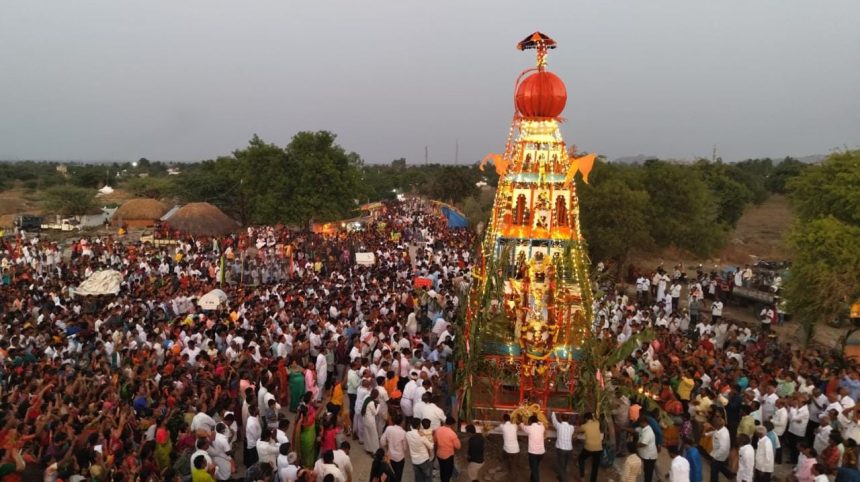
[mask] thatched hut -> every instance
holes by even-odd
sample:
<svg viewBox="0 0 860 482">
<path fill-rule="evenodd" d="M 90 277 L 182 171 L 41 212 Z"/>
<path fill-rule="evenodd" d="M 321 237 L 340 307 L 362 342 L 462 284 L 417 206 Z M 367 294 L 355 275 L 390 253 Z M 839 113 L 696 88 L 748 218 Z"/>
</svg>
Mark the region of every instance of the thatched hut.
<svg viewBox="0 0 860 482">
<path fill-rule="evenodd" d="M 182 207 L 166 220 L 171 229 L 187 234 L 199 236 L 214 236 L 230 234 L 239 228 L 238 222 L 231 218 L 214 205 L 206 202 L 190 203 Z"/>
<path fill-rule="evenodd" d="M 120 226 L 124 225 L 133 228 L 138 228 L 154 226 L 163 215 L 168 211 L 168 207 L 159 201 L 151 198 L 134 198 L 122 204 L 113 215 L 110 222 L 115 226 Z"/>
</svg>

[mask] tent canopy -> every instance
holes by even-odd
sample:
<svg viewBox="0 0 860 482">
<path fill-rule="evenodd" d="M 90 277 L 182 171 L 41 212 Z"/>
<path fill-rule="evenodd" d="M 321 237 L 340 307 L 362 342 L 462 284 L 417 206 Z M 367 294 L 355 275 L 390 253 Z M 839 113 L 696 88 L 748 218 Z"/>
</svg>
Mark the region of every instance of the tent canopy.
<svg viewBox="0 0 860 482">
<path fill-rule="evenodd" d="M 441 207 L 441 211 L 446 218 L 448 223 L 448 228 L 464 228 L 468 227 L 468 222 L 465 216 L 454 208 L 446 205 Z"/>
<path fill-rule="evenodd" d="M 75 291 L 76 295 L 86 296 L 111 295 L 116 295 L 119 293 L 121 284 L 123 280 L 121 273 L 114 270 L 102 270 L 94 273 L 80 284 Z"/>
</svg>

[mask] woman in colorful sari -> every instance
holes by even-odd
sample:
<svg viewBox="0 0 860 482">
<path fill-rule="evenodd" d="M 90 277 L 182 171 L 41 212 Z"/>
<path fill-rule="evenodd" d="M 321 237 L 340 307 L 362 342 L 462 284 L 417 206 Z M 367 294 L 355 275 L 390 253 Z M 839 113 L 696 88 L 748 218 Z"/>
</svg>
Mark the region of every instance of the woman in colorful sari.
<svg viewBox="0 0 860 482">
<path fill-rule="evenodd" d="M 311 405 L 312 395 L 310 392 L 306 392 L 302 398 L 302 403 L 299 409 L 299 419 L 297 423 L 300 428 L 300 446 L 302 465 L 306 467 L 313 467 L 317 458 L 316 447 L 317 432 L 316 431 L 316 409 Z"/>
<path fill-rule="evenodd" d="M 305 393 L 305 388 L 306 386 L 304 373 L 298 364 L 296 359 L 293 359 L 290 366 L 289 373 L 289 381 L 290 409 L 293 413 L 296 411 Z"/>
<path fill-rule="evenodd" d="M 156 431 L 155 440 L 156 444 L 154 452 L 155 461 L 158 465 L 159 469 L 164 470 L 170 465 L 171 455 L 173 448 L 169 431 L 166 424 L 166 419 L 162 419 Z"/>
</svg>

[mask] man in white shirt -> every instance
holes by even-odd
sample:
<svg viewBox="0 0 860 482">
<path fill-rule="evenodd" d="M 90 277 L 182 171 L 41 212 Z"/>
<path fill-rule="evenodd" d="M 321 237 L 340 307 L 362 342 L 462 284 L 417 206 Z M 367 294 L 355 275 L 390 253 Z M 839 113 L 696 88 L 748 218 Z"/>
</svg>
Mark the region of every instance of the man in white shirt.
<svg viewBox="0 0 860 482">
<path fill-rule="evenodd" d="M 411 422 L 411 429 L 406 434 L 406 439 L 415 476 L 415 482 L 432 482 L 433 470 L 433 462 L 431 456 L 433 449 L 433 443 L 419 433 L 420 425 L 420 421 L 413 418 Z"/>
<path fill-rule="evenodd" d="M 388 425 L 383 432 L 380 441 L 380 446 L 386 450 L 386 453 L 396 474 L 395 479 L 401 480 L 405 464 L 405 456 L 409 449 L 406 439 L 406 432 L 401 426 L 402 417 L 397 413 L 392 413 Z"/>
<path fill-rule="evenodd" d="M 774 427 L 774 432 L 779 439 L 779 446 L 776 451 L 775 458 L 775 464 L 782 464 L 782 448 L 785 443 L 785 434 L 789 424 L 788 413 L 786 406 L 785 400 L 779 398 L 775 403 L 776 408 L 772 417 L 771 418 L 771 422 Z"/>
<path fill-rule="evenodd" d="M 345 441 L 340 444 L 340 448 L 335 450 L 332 452 L 333 456 L 334 464 L 339 468 L 346 478 L 347 482 L 352 482 L 353 478 L 353 466 L 349 455 L 351 448 L 350 442 Z"/>
<path fill-rule="evenodd" d="M 506 464 L 507 472 L 511 475 L 519 457 L 520 449 L 518 438 L 518 426 L 510 421 L 510 415 L 504 413 L 503 418 L 503 422 L 500 427 L 503 438 L 503 447 L 504 457 Z"/>
<path fill-rule="evenodd" d="M 530 482 L 540 482 L 540 463 L 545 453 L 545 427 L 540 423 L 535 415 L 531 415 L 528 425 L 520 424 L 520 428 L 525 432 L 528 438 L 528 450 L 530 473 Z"/>
<path fill-rule="evenodd" d="M 772 444 L 770 440 L 767 436 L 767 429 L 761 425 L 756 428 L 756 436 L 758 440 L 757 446 L 755 450 L 755 466 L 756 480 L 768 482 L 771 480 L 774 469 L 774 452 Z"/>
<path fill-rule="evenodd" d="M 794 399 L 790 399 L 789 417 L 790 421 L 787 433 L 787 444 L 789 448 L 790 456 L 790 462 L 796 465 L 799 455 L 797 444 L 806 437 L 810 415 L 805 396 L 801 394 L 797 394 Z"/>
<path fill-rule="evenodd" d="M 669 454 L 671 458 L 671 463 L 669 475 L 669 482 L 690 482 L 690 465 L 686 458 L 680 454 L 679 447 L 676 445 L 672 445 L 668 447 Z"/>
<path fill-rule="evenodd" d="M 751 444 L 748 436 L 744 434 L 738 435 L 739 455 L 738 470 L 736 474 L 736 478 L 737 482 L 753 482 L 755 461 L 755 451 Z"/>
<path fill-rule="evenodd" d="M 723 302 L 718 299 L 713 302 L 711 308 L 712 320 L 715 324 L 722 316 L 723 306 Z"/>
<path fill-rule="evenodd" d="M 656 443 L 656 437 L 645 416 L 639 416 L 638 424 L 639 422 L 637 448 L 638 454 L 643 463 L 644 479 L 645 482 L 650 482 L 652 481 L 658 455 Z"/>
<path fill-rule="evenodd" d="M 564 418 L 560 423 L 555 412 L 551 412 L 551 421 L 556 431 L 557 467 L 557 474 L 560 482 L 566 482 L 568 473 L 567 466 L 571 458 L 573 449 L 572 444 L 574 433 L 574 427 Z"/>
<path fill-rule="evenodd" d="M 255 463 L 259 460 L 257 450 L 257 444 L 260 439 L 262 432 L 262 427 L 259 418 L 259 411 L 256 405 L 251 404 L 248 408 L 249 415 L 246 422 L 245 431 L 245 439 L 244 464 L 247 468 Z"/>
<path fill-rule="evenodd" d="M 721 417 L 715 417 L 714 422 L 714 430 L 705 434 L 712 437 L 712 449 L 709 454 L 712 458 L 711 465 L 711 481 L 718 481 L 720 472 L 730 480 L 733 475 L 728 468 L 727 462 L 731 446 L 731 441 L 730 434 Z"/>
<path fill-rule="evenodd" d="M 327 451 L 323 453 L 321 458 L 316 461 L 314 468 L 314 474 L 315 472 L 317 482 L 323 482 L 326 476 L 330 475 L 334 476 L 335 482 L 346 482 L 346 478 L 341 470 L 334 464 L 333 453 L 332 451 Z"/>
</svg>

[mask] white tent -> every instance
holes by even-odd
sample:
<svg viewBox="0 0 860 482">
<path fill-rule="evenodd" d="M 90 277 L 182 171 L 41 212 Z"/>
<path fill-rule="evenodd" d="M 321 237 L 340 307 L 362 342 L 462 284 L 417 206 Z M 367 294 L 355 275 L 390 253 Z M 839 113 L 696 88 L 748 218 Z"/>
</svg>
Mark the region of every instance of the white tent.
<svg viewBox="0 0 860 482">
<path fill-rule="evenodd" d="M 227 303 L 228 298 L 225 292 L 220 289 L 214 289 L 201 297 L 200 297 L 197 304 L 205 310 L 214 310 Z"/>
<path fill-rule="evenodd" d="M 120 290 L 120 286 L 123 280 L 121 272 L 113 270 L 96 271 L 80 284 L 75 291 L 75 295 L 88 296 L 109 295 L 107 294 L 117 295 Z"/>
</svg>

